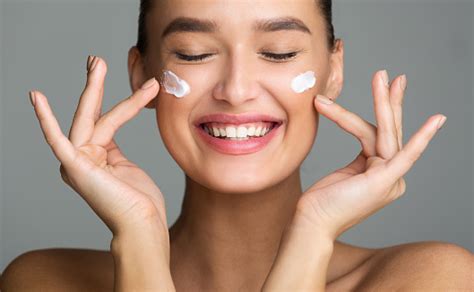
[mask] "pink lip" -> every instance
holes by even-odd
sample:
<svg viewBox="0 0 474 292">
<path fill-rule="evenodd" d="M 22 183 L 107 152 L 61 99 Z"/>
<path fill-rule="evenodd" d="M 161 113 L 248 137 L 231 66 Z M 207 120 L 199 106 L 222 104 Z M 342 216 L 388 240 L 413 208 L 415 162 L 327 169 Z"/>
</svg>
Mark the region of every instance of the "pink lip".
<svg viewBox="0 0 474 292">
<path fill-rule="evenodd" d="M 223 114 L 217 113 L 219 114 L 212 114 L 201 117 L 196 120 L 194 124 L 198 134 L 208 145 L 217 151 L 226 154 L 235 155 L 250 154 L 262 150 L 280 131 L 283 120 L 277 118 L 269 115 L 254 113 L 250 113 L 237 115 Z M 210 122 L 218 123 L 239 125 L 240 124 L 259 122 L 272 122 L 276 124 L 269 133 L 262 137 L 251 137 L 246 140 L 233 140 L 216 138 L 208 134 L 200 125 L 204 123 L 212 123 Z"/>
<path fill-rule="evenodd" d="M 260 151 L 280 132 L 281 124 L 279 124 L 274 126 L 265 136 L 261 137 L 251 137 L 246 140 L 234 140 L 222 139 L 214 137 L 208 134 L 202 127 L 198 126 L 194 127 L 197 131 L 199 136 L 209 145 L 214 149 L 221 153 L 233 155 L 237 155 L 248 154 Z"/>
</svg>

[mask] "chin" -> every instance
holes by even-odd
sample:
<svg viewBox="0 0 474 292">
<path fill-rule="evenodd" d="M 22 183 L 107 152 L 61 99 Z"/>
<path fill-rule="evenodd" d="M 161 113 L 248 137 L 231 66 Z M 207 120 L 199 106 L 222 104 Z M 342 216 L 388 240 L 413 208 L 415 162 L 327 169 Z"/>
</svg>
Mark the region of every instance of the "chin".
<svg viewBox="0 0 474 292">
<path fill-rule="evenodd" d="M 221 174 L 212 175 L 208 172 L 204 178 L 197 179 L 196 182 L 203 185 L 207 188 L 216 192 L 226 194 L 242 194 L 259 192 L 272 187 L 279 183 L 277 178 L 271 176 L 271 173 L 265 174 L 266 173 L 243 172 L 229 171 L 231 172 L 225 172 Z"/>
<path fill-rule="evenodd" d="M 265 190 L 271 187 L 273 185 L 269 184 L 255 183 L 251 183 L 247 182 L 242 184 L 235 181 L 227 183 L 225 182 L 214 183 L 206 187 L 215 192 L 223 194 L 248 194 L 260 192 Z"/>
</svg>

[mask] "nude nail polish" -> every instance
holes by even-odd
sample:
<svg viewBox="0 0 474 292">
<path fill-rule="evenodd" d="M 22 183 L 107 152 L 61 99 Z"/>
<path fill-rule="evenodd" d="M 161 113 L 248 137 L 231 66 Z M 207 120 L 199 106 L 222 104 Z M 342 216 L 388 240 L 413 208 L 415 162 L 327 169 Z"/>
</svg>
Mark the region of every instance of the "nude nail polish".
<svg viewBox="0 0 474 292">
<path fill-rule="evenodd" d="M 29 91 L 29 95 L 30 101 L 33 107 L 34 105 L 35 107 L 35 95 L 33 91 Z"/>
<path fill-rule="evenodd" d="M 402 91 L 404 91 L 406 88 L 406 76 L 404 73 L 400 78 L 400 84 L 399 82 Z"/>
<path fill-rule="evenodd" d="M 329 105 L 333 103 L 333 101 L 321 95 L 317 95 L 316 98 L 318 101 L 324 104 Z"/>
<path fill-rule="evenodd" d="M 154 77 L 152 78 L 147 81 L 142 85 L 141 89 L 147 89 L 151 87 L 157 82 L 155 78 Z"/>
<path fill-rule="evenodd" d="M 440 129 L 444 124 L 447 118 L 446 116 L 442 116 L 439 120 L 437 128 Z"/>
<path fill-rule="evenodd" d="M 91 64 L 95 57 L 93 55 L 89 55 L 88 57 L 87 64 L 87 72 L 91 71 L 90 70 L 90 68 Z"/>
<path fill-rule="evenodd" d="M 92 72 L 95 68 L 97 65 L 100 58 L 96 56 L 94 56 L 92 61 L 91 62 L 90 68 L 89 72 Z"/>
<path fill-rule="evenodd" d="M 388 74 L 386 70 L 382 70 L 381 73 L 381 77 L 383 82 L 386 87 L 390 86 L 389 85 L 389 79 Z"/>
</svg>

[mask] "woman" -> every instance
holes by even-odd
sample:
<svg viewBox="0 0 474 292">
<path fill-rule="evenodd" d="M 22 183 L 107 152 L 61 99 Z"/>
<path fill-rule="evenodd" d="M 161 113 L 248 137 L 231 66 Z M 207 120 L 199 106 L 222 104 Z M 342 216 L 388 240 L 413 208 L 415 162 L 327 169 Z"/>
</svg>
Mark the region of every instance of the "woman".
<svg viewBox="0 0 474 292">
<path fill-rule="evenodd" d="M 432 115 L 409 140 L 406 146 L 402 144 L 402 100 L 407 81 L 403 74 L 390 82 L 386 71 L 382 70 L 374 74 L 372 83 L 377 127 L 369 123 L 335 103 L 343 85 L 343 41 L 334 39 L 331 18 L 331 2 L 326 0 L 276 1 L 164 1 L 142 0 L 138 43 L 129 52 L 128 64 L 131 88 L 134 94 L 102 116 L 101 109 L 106 63 L 99 57 L 90 57 L 87 62 L 88 76 L 68 137 L 63 135 L 44 94 L 34 90 L 30 96 L 46 140 L 61 163 L 60 170 L 63 180 L 81 195 L 112 232 L 111 251 L 69 250 L 65 249 L 34 251 L 19 256 L 6 268 L 2 281 L 2 291 L 88 291 L 93 290 L 144 291 L 327 291 L 370 290 L 383 291 L 399 289 L 428 291 L 471 288 L 468 272 L 473 259 L 469 251 L 450 243 L 424 242 L 374 249 L 354 246 L 335 240 L 342 233 L 405 193 L 404 175 L 419 157 L 446 119 L 442 114 Z M 124 157 L 113 139 L 115 132 L 138 113 L 144 106 L 155 110 L 160 133 L 169 152 L 186 174 L 186 186 L 182 212 L 169 231 L 162 193 L 146 173 Z M 298 169 L 314 143 L 320 113 L 360 140 L 362 150 L 351 163 L 325 177 L 303 192 Z"/>
</svg>

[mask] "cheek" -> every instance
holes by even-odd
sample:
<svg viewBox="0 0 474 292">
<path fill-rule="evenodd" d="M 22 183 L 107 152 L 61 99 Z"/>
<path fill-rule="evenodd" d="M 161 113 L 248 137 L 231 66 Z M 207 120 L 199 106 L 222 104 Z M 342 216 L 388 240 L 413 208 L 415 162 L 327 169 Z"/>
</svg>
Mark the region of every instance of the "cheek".
<svg viewBox="0 0 474 292">
<path fill-rule="evenodd" d="M 189 150 L 189 145 L 191 145 L 193 138 L 190 131 L 192 125 L 189 120 L 191 111 L 195 106 L 196 99 L 193 94 L 193 89 L 191 81 L 182 78 L 189 83 L 191 90 L 189 94 L 181 98 L 178 98 L 172 94 L 168 93 L 161 87 L 156 102 L 156 118 L 160 135 L 166 148 L 176 162 L 182 167 L 191 157 L 191 153 Z"/>
<path fill-rule="evenodd" d="M 202 151 L 197 144 L 192 122 L 193 112 L 199 111 L 206 112 L 206 109 L 201 110 L 202 107 L 207 107 L 207 100 L 209 100 L 209 95 L 212 90 L 212 84 L 209 80 L 215 80 L 215 74 L 216 70 L 211 70 L 202 66 L 188 66 L 184 69 L 176 66 L 170 66 L 165 69 L 174 73 L 188 84 L 190 89 L 188 94 L 180 98 L 167 92 L 164 88 L 160 88 L 156 104 L 156 117 L 160 135 L 166 148 L 175 161 L 186 174 L 196 180 L 196 179 L 202 183 L 203 179 L 198 179 L 203 171 L 203 169 L 208 169 L 207 173 L 211 173 L 214 168 L 205 167 L 206 153 Z"/>
<path fill-rule="evenodd" d="M 273 70 L 271 75 L 269 73 L 262 83 L 265 88 L 277 101 L 287 114 L 289 125 L 293 122 L 298 124 L 302 123 L 307 125 L 309 123 L 315 124 L 315 110 L 313 102 L 316 95 L 321 89 L 321 83 L 319 78 L 318 69 L 299 66 L 296 68 L 289 68 L 277 70 Z M 299 89 L 306 88 L 304 91 L 299 90 L 295 91 L 295 86 Z"/>
<path fill-rule="evenodd" d="M 184 66 L 171 65 L 165 66 L 163 72 L 160 77 L 163 81 L 163 85 L 169 84 L 170 91 L 167 86 L 163 86 L 162 90 L 160 90 L 160 95 L 164 95 L 168 94 L 177 98 L 185 100 L 186 104 L 197 102 L 201 97 L 209 95 L 213 85 L 212 80 L 216 80 L 218 71 L 215 65 L 209 64 L 203 64 L 205 65 L 191 66 L 188 65 Z"/>
<path fill-rule="evenodd" d="M 315 139 L 317 132 L 319 116 L 314 106 L 314 99 L 317 93 L 319 93 L 322 87 L 317 69 L 300 66 L 297 68 L 292 68 L 289 70 L 274 70 L 272 74 L 266 80 L 266 89 L 276 98 L 280 105 L 286 112 L 288 121 L 285 136 L 285 148 L 282 152 L 286 161 L 296 161 L 301 162 L 311 149 Z M 295 92 L 292 88 L 292 83 L 296 77 L 310 70 L 314 71 L 315 83 L 312 87 L 300 93 Z"/>
</svg>

